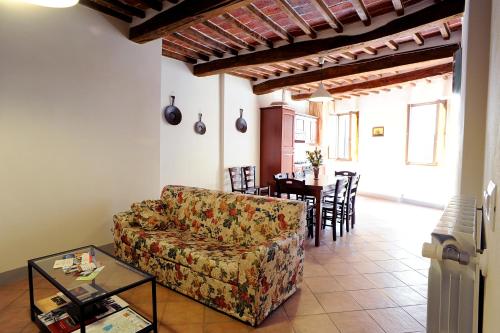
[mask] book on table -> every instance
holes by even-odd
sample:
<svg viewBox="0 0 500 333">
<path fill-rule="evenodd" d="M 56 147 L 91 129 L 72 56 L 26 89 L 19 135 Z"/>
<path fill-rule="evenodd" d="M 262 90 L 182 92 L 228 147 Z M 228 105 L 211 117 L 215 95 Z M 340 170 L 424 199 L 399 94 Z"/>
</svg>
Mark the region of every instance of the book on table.
<svg viewBox="0 0 500 333">
<path fill-rule="evenodd" d="M 47 327 L 50 332 L 55 333 L 67 333 L 80 331 L 79 326 L 80 313 L 78 307 L 71 303 L 67 303 L 47 312 L 38 315 L 40 322 Z M 124 300 L 117 296 L 112 296 L 101 301 L 86 307 L 84 314 L 86 326 L 87 325 L 91 324 L 115 312 L 122 310 L 129 306 Z M 57 297 L 59 293 L 48 298 L 48 299 Z M 54 306 L 52 303 L 50 306 Z"/>
</svg>

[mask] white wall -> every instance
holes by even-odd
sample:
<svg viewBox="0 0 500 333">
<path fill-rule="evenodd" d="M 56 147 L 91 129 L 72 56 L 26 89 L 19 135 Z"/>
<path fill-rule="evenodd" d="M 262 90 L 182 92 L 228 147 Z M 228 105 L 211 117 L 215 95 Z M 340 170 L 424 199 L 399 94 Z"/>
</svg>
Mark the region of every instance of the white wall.
<svg viewBox="0 0 500 333">
<path fill-rule="evenodd" d="M 130 207 L 131 202 L 159 195 L 159 144 L 158 111 L 160 107 L 160 42 L 140 45 L 127 41 L 125 25 L 82 6 L 59 10 L 12 3 L 0 2 L 0 223 L 1 227 L 0 238 L 0 272 L 23 266 L 29 258 L 88 244 L 102 245 L 111 241 L 112 214 Z"/>
<path fill-rule="evenodd" d="M 297 113 L 308 114 L 309 110 L 309 102 L 305 100 L 301 101 L 296 101 L 291 99 L 291 91 L 285 91 L 284 101 Z M 283 100 L 282 90 L 277 90 L 267 94 L 257 96 L 259 107 L 266 107 L 270 106 L 272 102 L 279 102 Z"/>
<path fill-rule="evenodd" d="M 175 184 L 201 187 L 218 190 L 221 186 L 220 177 L 221 168 L 220 163 L 220 115 L 219 76 L 212 76 L 200 78 L 193 76 L 191 70 L 185 63 L 162 56 L 161 77 L 162 84 L 161 93 L 161 106 L 163 110 L 170 103 L 169 96 L 175 96 L 175 104 L 182 113 L 182 122 L 177 125 L 168 124 L 163 117 L 161 109 L 157 116 L 160 121 L 160 144 L 161 148 L 160 167 L 160 185 Z M 202 119 L 208 129 L 204 135 L 194 133 L 194 124 L 198 119 L 198 113 L 203 113 Z"/>
<path fill-rule="evenodd" d="M 169 104 L 169 95 L 176 95 L 176 103 L 183 115 L 182 122 L 178 125 L 174 126 L 167 123 L 161 114 L 161 140 L 160 185 L 179 184 L 215 189 L 230 189 L 227 171 L 228 166 L 259 165 L 259 154 L 260 112 L 258 108 L 256 96 L 252 93 L 250 81 L 229 75 L 212 76 L 200 78 L 193 76 L 189 67 L 184 63 L 163 57 L 162 62 L 162 108 Z M 235 121 L 239 116 L 239 108 L 244 108 L 244 117 L 247 122 L 248 128 L 246 133 L 239 133 L 235 127 Z M 203 121 L 208 128 L 204 135 L 195 134 L 193 127 L 198 118 L 200 111 L 203 115 Z"/>
<path fill-rule="evenodd" d="M 428 83 L 424 80 L 418 81 L 416 86 L 405 85 L 403 89 L 393 89 L 389 92 L 382 92 L 378 94 L 356 97 L 335 102 L 335 113 L 343 113 L 353 111 L 359 111 L 359 135 L 358 160 L 351 162 L 338 161 L 331 159 L 326 161 L 327 169 L 330 173 L 334 170 L 357 170 L 362 176 L 360 183 L 360 192 L 400 200 L 409 200 L 434 205 L 443 205 L 456 190 L 455 180 L 452 176 L 456 174 L 456 166 L 450 163 L 451 155 L 456 154 L 456 150 L 450 150 L 444 161 L 438 166 L 426 166 L 406 165 L 405 160 L 407 116 L 407 105 L 449 98 L 451 91 L 451 79 L 444 80 L 439 78 Z M 372 127 L 383 126 L 386 134 L 382 137 L 372 137 Z M 333 132 L 333 129 L 328 127 L 328 117 L 325 122 L 324 136 L 328 136 L 328 132 Z M 448 108 L 448 118 L 458 111 Z M 447 134 L 447 140 L 451 141 L 452 137 L 454 132 L 450 130 Z M 323 148 L 326 154 L 328 142 L 324 139 Z"/>
<path fill-rule="evenodd" d="M 487 106 L 486 138 L 484 167 L 484 181 L 483 188 L 485 188 L 489 180 L 493 180 L 499 187 L 500 183 L 500 94 L 498 93 L 500 89 L 500 0 L 493 0 L 491 13 L 490 57 L 489 70 L 489 84 Z M 488 276 L 486 280 L 485 299 L 485 312 L 483 332 L 487 333 L 492 332 L 497 332 L 500 325 L 500 318 L 498 315 L 500 312 L 500 226 L 498 221 L 500 220 L 500 195 L 497 194 L 496 207 L 496 227 L 494 233 L 489 225 L 486 225 L 486 240 L 489 253 L 488 268 Z"/>
</svg>

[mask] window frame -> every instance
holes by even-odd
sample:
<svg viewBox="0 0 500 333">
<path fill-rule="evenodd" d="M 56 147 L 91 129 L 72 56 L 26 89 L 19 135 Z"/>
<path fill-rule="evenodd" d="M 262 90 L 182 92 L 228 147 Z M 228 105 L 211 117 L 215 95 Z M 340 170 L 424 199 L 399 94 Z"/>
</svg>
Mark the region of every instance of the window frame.
<svg viewBox="0 0 500 333">
<path fill-rule="evenodd" d="M 328 158 L 333 160 L 342 161 L 353 161 L 353 155 L 357 158 L 358 154 L 359 132 L 359 111 L 349 111 L 351 112 L 335 113 L 330 115 L 337 118 L 337 127 L 338 128 L 334 129 L 335 133 L 335 142 L 336 146 L 335 151 L 335 156 L 331 157 L 329 148 L 328 154 Z M 348 157 L 338 157 L 339 147 L 339 128 L 340 124 L 339 120 L 341 116 L 346 116 L 349 115 L 349 119 L 348 150 Z M 356 121 L 355 126 L 356 126 L 355 141 L 355 147 L 353 147 L 353 119 Z M 333 147 L 333 144 L 328 145 Z"/>
<path fill-rule="evenodd" d="M 439 166 L 438 151 L 438 146 L 440 139 L 443 141 L 443 151 L 444 149 L 444 144 L 446 133 L 447 111 L 447 100 L 437 100 L 433 101 L 420 103 L 408 104 L 407 106 L 406 133 L 405 156 L 405 165 L 426 166 Z M 412 107 L 426 106 L 427 105 L 435 105 L 436 118 L 435 125 L 434 133 L 433 156 L 433 161 L 429 163 L 415 162 L 409 161 L 410 126 L 410 115 Z M 441 106 L 443 109 L 443 119 L 441 124 L 440 118 Z M 443 129 L 442 139 L 440 137 L 440 130 L 441 126 Z"/>
</svg>

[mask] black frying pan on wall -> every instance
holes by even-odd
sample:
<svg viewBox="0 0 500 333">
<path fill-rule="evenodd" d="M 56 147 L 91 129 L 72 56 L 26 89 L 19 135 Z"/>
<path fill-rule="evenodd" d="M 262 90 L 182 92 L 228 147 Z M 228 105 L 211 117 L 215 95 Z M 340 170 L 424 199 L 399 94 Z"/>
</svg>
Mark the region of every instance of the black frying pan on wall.
<svg viewBox="0 0 500 333">
<path fill-rule="evenodd" d="M 169 124 L 176 125 L 180 123 L 182 119 L 182 115 L 180 110 L 174 104 L 175 100 L 175 96 L 170 96 L 171 100 L 171 104 L 167 106 L 164 110 L 164 116 L 166 120 Z"/>
</svg>

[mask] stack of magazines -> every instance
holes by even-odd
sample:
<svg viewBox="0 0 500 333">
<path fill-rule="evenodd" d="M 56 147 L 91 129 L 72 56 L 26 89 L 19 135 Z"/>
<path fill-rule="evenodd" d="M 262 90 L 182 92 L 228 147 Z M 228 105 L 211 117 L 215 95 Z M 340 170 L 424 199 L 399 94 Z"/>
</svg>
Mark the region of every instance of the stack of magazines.
<svg viewBox="0 0 500 333">
<path fill-rule="evenodd" d="M 109 332 L 131 333 L 136 332 L 150 325 L 150 323 L 134 311 L 128 308 L 128 304 L 124 300 L 117 296 L 112 296 L 101 301 L 86 307 L 84 312 L 86 327 L 86 331 L 94 333 L 101 332 Z M 61 292 L 57 294 L 37 302 L 37 305 L 41 311 L 46 311 L 38 316 L 39 320 L 51 333 L 61 333 L 80 332 L 80 314 L 79 309 L 68 300 Z"/>
</svg>

